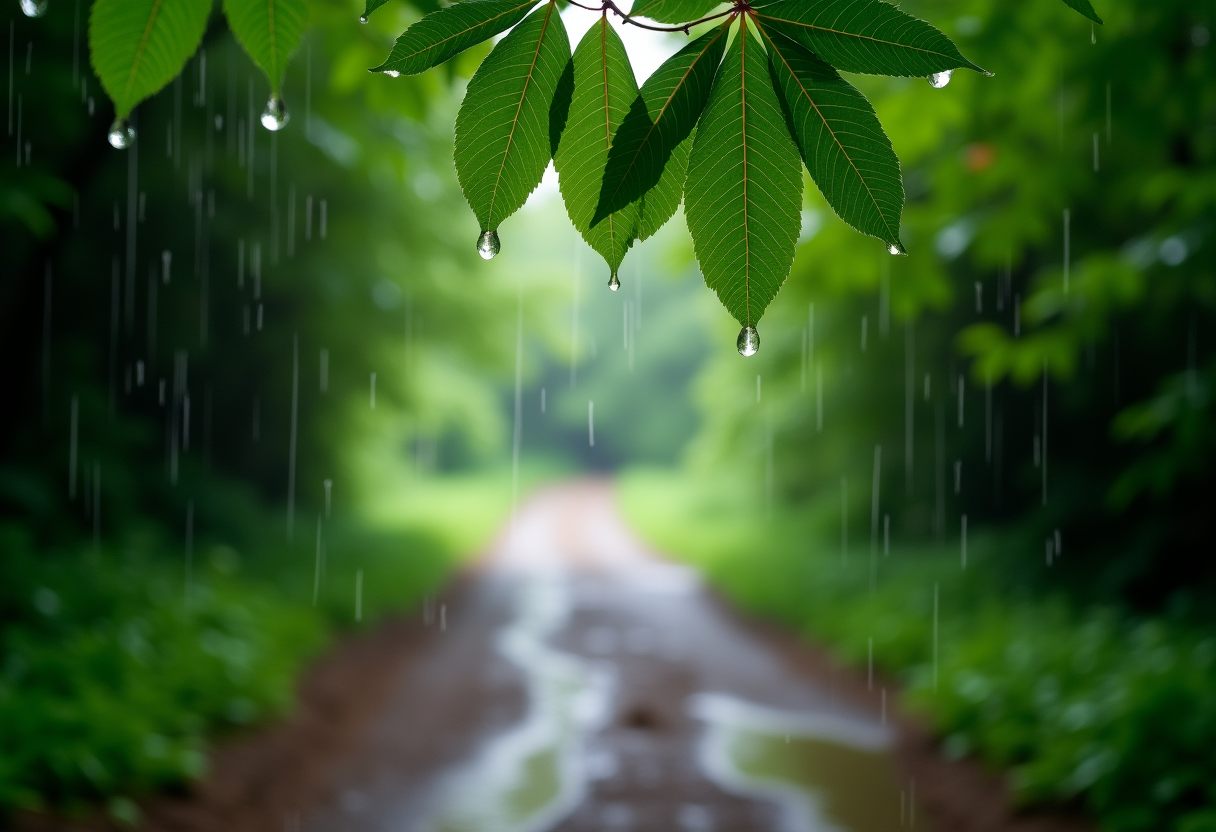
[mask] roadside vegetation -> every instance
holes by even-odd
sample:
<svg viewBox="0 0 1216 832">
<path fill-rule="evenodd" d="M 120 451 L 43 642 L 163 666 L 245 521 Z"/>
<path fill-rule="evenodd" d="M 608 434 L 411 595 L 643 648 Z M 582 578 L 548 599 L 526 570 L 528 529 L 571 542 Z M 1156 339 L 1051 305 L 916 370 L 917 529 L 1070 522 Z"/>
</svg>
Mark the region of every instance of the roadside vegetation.
<svg viewBox="0 0 1216 832">
<path fill-rule="evenodd" d="M 1005 773 L 1016 800 L 1027 805 L 1051 803 L 1083 807 L 1105 830 L 1216 830 L 1216 637 L 1185 607 L 1145 616 L 1114 605 L 1077 605 L 1062 591 L 1044 593 L 1036 583 L 1018 577 L 1031 570 L 1018 529 L 980 534 L 969 541 L 967 567 L 962 568 L 960 548 L 920 543 L 895 545 L 884 555 L 880 536 L 873 561 L 867 524 L 853 523 L 847 550 L 842 547 L 840 505 L 835 496 L 795 510 L 784 508 L 765 521 L 763 503 L 745 500 L 729 485 L 655 471 L 636 471 L 622 478 L 618 491 L 627 518 L 654 547 L 696 566 L 720 592 L 746 612 L 787 625 L 864 672 L 870 659 L 883 677 L 897 681 L 904 705 L 927 718 L 940 737 L 942 753 L 955 758 L 972 756 Z"/>
<path fill-rule="evenodd" d="M 620 486 L 628 516 L 657 547 L 690 561 L 743 608 L 784 622 L 861 665 L 872 658 L 939 730 L 943 750 L 1005 770 L 1020 800 L 1081 806 L 1112 832 L 1214 832 L 1216 822 L 1216 561 L 1209 556 L 1216 456 L 1216 17 L 1191 0 L 1099 4 L 1100 27 L 1056 0 L 905 0 L 902 11 L 932 21 L 992 78 L 961 71 L 951 80 L 847 74 L 889 135 L 901 177 L 900 257 L 846 225 L 806 176 L 801 204 L 783 200 L 782 259 L 794 267 L 765 310 L 761 350 L 745 360 L 735 347 L 740 323 L 707 291 L 682 212 L 650 240 L 601 263 L 565 220 L 561 188 L 542 183 L 533 209 L 504 220 L 500 256 L 486 264 L 472 244 L 492 228 L 470 215 L 453 162 L 453 122 L 489 41 L 422 75 L 368 74 L 436 1 L 309 0 L 309 26 L 283 76 L 262 75 L 215 14 L 181 75 L 133 111 L 137 142 L 121 153 L 106 143 L 113 117 L 83 48 L 85 19 L 54 0 L 43 17 L 13 16 L 10 84 L 18 113 L 0 148 L 0 350 L 8 370 L 0 419 L 0 811 L 107 812 L 132 822 L 139 797 L 201 775 L 210 743 L 286 712 L 301 669 L 344 630 L 417 605 L 487 540 L 529 483 L 555 471 L 609 472 L 643 464 L 672 466 L 665 474 L 632 469 Z M 260 112 L 274 88 L 292 116 L 284 131 L 262 130 Z M 521 204 L 547 160 L 543 141 L 518 198 Z M 518 483 L 507 466 L 514 450 L 526 460 Z"/>
</svg>

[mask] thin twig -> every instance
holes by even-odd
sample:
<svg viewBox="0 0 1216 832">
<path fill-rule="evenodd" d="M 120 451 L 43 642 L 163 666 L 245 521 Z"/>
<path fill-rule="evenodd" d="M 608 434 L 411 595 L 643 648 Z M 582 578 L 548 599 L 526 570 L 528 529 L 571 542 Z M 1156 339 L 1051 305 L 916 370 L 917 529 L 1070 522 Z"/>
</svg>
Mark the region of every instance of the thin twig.
<svg viewBox="0 0 1216 832">
<path fill-rule="evenodd" d="M 650 31 L 669 33 L 681 32 L 688 35 L 692 27 L 728 16 L 734 16 L 744 12 L 750 12 L 751 6 L 744 0 L 740 0 L 733 5 L 731 9 L 682 25 L 666 27 L 651 25 L 639 22 L 632 16 L 620 10 L 612 0 L 605 0 L 601 6 L 597 7 L 583 4 L 574 0 L 567 0 L 572 5 L 590 11 L 603 13 L 611 11 L 625 23 Z"/>
</svg>

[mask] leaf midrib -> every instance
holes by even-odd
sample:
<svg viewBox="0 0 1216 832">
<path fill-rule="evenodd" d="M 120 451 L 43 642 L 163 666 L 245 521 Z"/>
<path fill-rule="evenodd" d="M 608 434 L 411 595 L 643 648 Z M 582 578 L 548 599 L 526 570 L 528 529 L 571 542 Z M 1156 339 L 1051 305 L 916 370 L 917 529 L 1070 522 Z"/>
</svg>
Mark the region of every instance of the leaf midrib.
<svg viewBox="0 0 1216 832">
<path fill-rule="evenodd" d="M 682 89 L 694 69 L 704 57 L 708 50 L 726 32 L 726 25 L 719 29 L 719 36 L 708 42 L 703 50 L 689 66 L 665 101 L 643 140 L 639 145 L 628 165 L 616 189 L 610 196 L 614 200 L 635 168 L 637 162 L 679 90 Z"/>
<path fill-rule="evenodd" d="M 274 76 L 272 79 L 272 84 L 275 88 L 277 94 L 278 80 L 280 76 L 280 71 L 277 58 L 274 7 L 275 0 L 267 0 L 268 24 L 268 30 L 270 45 L 270 59 L 274 72 Z"/>
<path fill-rule="evenodd" d="M 823 26 L 752 12 L 756 17 L 768 19 L 780 23 L 839 36 L 871 41 L 877 44 L 911 50 L 952 60 L 952 56 L 947 53 L 931 49 L 909 45 L 887 40 L 873 36 L 860 34 L 838 30 Z"/>
<path fill-rule="evenodd" d="M 612 135 L 611 124 L 610 94 L 608 72 L 607 25 L 606 11 L 600 22 L 600 39 L 604 121 L 605 125 L 606 153 L 610 152 Z M 607 219 L 609 224 L 608 229 L 610 244 L 615 249 L 616 235 L 614 222 L 615 216 L 610 214 Z"/>
<path fill-rule="evenodd" d="M 769 33 L 758 22 L 756 26 L 772 47 L 772 52 L 778 56 L 805 97 L 822 121 L 825 128 L 836 143 L 842 154 L 856 174 L 889 233 L 894 233 L 889 224 L 886 217 L 865 177 L 860 171 L 847 151 L 810 93 L 798 77 L 781 51 L 777 47 Z"/>
<path fill-rule="evenodd" d="M 745 298 L 745 307 L 748 327 L 752 325 L 752 319 L 750 307 L 751 270 L 750 265 L 750 217 L 748 197 L 749 173 L 748 150 L 747 95 L 747 63 L 746 52 L 747 38 L 746 25 L 747 15 L 741 15 L 739 35 L 740 40 L 741 92 L 741 122 L 743 162 L 743 233 L 745 260 L 744 278 Z"/>
<path fill-rule="evenodd" d="M 551 21 L 552 13 L 555 6 L 554 0 L 550 0 L 545 16 L 545 20 L 538 38 L 535 50 L 526 75 L 523 89 L 520 96 L 508 135 L 507 146 L 504 152 L 495 178 L 487 213 L 487 221 L 493 217 L 494 205 L 504 173 L 520 118 L 520 114 L 530 86 L 542 46 Z"/>
<path fill-rule="evenodd" d="M 130 99 L 142 59 L 161 7 L 164 0 L 155 0 L 149 19 L 136 52 L 124 94 L 124 98 Z"/>
<path fill-rule="evenodd" d="M 463 29 L 413 52 L 400 56 L 396 61 L 404 61 L 441 46 L 449 41 L 462 36 L 479 27 L 484 26 L 516 12 L 521 8 L 527 7 L 536 4 L 537 0 L 529 0 L 520 3 L 508 10 Z"/>
</svg>

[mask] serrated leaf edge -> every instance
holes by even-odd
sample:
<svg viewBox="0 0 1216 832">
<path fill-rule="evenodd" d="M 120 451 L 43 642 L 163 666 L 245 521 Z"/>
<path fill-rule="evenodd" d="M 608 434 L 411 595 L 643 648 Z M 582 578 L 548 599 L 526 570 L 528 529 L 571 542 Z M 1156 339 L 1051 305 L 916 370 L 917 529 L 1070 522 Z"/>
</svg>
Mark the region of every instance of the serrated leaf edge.
<svg viewBox="0 0 1216 832">
<path fill-rule="evenodd" d="M 854 33 L 822 26 L 765 15 L 761 9 L 756 9 L 750 13 L 758 21 L 763 17 L 781 24 L 799 27 L 835 35 L 871 41 L 878 44 L 916 51 L 950 60 L 954 60 L 953 56 L 931 49 L 904 44 L 867 35 L 861 35 Z M 965 63 L 961 67 L 972 69 L 989 76 L 993 74 L 975 64 L 959 53 Z"/>
<path fill-rule="evenodd" d="M 728 33 L 731 22 L 729 21 L 719 28 L 719 35 L 706 43 L 705 47 L 695 61 L 689 65 L 680 81 L 672 91 L 661 107 L 658 115 L 653 121 L 649 130 L 631 160 L 622 179 L 622 184 L 638 159 L 678 91 L 682 88 L 687 79 L 711 46 Z M 593 227 L 611 214 L 601 216 L 599 205 L 590 226 Z M 621 186 L 619 184 L 617 190 L 612 196 L 619 192 Z M 600 205 L 604 205 L 604 200 L 600 199 Z"/>
<path fill-rule="evenodd" d="M 871 200 L 879 217 L 881 217 L 884 225 L 891 236 L 883 241 L 893 244 L 899 244 L 899 238 L 898 229 L 892 229 L 885 214 L 882 210 L 869 185 L 866 178 L 856 166 L 851 156 L 837 137 L 828 119 L 823 116 L 822 112 L 812 96 L 795 73 L 769 33 L 757 22 L 756 27 L 768 42 L 771 47 L 769 51 L 770 55 L 776 55 L 783 63 L 813 109 L 820 118 L 825 128 L 836 143 L 842 154 L 857 175 Z"/>
<path fill-rule="evenodd" d="M 401 61 L 407 60 L 434 48 L 462 35 L 473 29 L 508 15 L 516 13 L 522 8 L 536 6 L 540 0 L 525 0 L 509 10 L 453 34 L 433 43 L 422 49 L 410 54 L 402 56 L 396 60 Z M 383 63 L 368 70 L 370 72 L 381 72 L 390 63 L 387 58 Z M 408 34 L 409 29 L 405 30 Z M 439 12 L 431 12 L 435 14 Z"/>
<path fill-rule="evenodd" d="M 486 217 L 492 217 L 495 202 L 499 192 L 499 186 L 503 177 L 503 173 L 513 145 L 521 111 L 533 78 L 534 71 L 539 58 L 540 52 L 550 25 L 556 4 L 556 0 L 549 0 L 544 25 L 537 39 L 536 46 L 533 57 L 530 63 L 524 87 L 519 98 L 508 139 L 507 147 L 502 157 L 502 161 L 496 175 L 491 199 L 486 213 Z M 563 25 L 559 15 L 558 25 Z M 481 229 L 484 231 L 493 229 Z"/>
</svg>

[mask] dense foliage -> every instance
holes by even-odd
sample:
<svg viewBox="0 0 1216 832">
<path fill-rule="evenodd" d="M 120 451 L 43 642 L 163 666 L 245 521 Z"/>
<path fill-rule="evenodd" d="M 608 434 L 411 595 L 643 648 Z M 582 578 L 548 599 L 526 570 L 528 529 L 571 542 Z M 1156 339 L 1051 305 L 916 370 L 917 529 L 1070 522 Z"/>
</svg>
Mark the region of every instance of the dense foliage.
<svg viewBox="0 0 1216 832">
<path fill-rule="evenodd" d="M 900 151 L 909 198 L 901 227 L 911 258 L 876 257 L 811 194 L 794 276 L 769 311 L 769 348 L 753 363 L 718 354 L 698 383 L 705 424 L 686 459 L 693 483 L 714 482 L 708 497 L 684 480 L 629 487 L 632 517 L 667 549 L 702 563 L 720 586 L 748 608 L 793 622 L 862 664 L 872 637 L 875 661 L 898 677 L 941 730 L 944 750 L 1005 768 L 1022 799 L 1080 805 L 1113 830 L 1212 829 L 1216 766 L 1212 630 L 1216 577 L 1208 551 L 1216 368 L 1211 335 L 1216 302 L 1213 117 L 1211 17 L 1182 1 L 1112 8 L 1102 29 L 1070 24 L 1047 6 L 959 0 L 933 6 L 963 48 L 995 76 L 956 78 L 946 95 L 876 78 L 859 81 Z M 933 587 L 940 596 L 940 652 L 935 686 L 932 671 Z"/>
<path fill-rule="evenodd" d="M 1206 557 L 1207 497 L 1213 490 L 1214 423 L 1216 277 L 1211 180 L 1216 151 L 1209 124 L 1216 108 L 1209 77 L 1216 69 L 1209 26 L 1185 1 L 1116 9 L 1101 30 L 1074 24 L 1050 6 L 1022 4 L 1015 10 L 984 0 L 951 2 L 960 42 L 996 76 L 956 78 L 947 94 L 872 78 L 866 88 L 903 158 L 910 197 L 902 231 L 918 256 L 890 259 L 871 252 L 815 199 L 807 207 L 810 240 L 801 248 L 792 279 L 770 311 L 771 348 L 754 363 L 719 357 L 702 378 L 702 401 L 708 424 L 692 451 L 696 461 L 729 467 L 781 502 L 844 489 L 864 542 L 870 540 L 875 490 L 879 533 L 888 517 L 891 540 L 960 540 L 964 515 L 973 529 L 987 523 L 1016 524 L 1037 542 L 1024 553 L 1043 585 L 1068 584 L 1078 595 L 1156 610 L 1185 596 L 1196 612 L 1209 606 L 1216 571 Z M 1038 59 L 1027 64 L 1021 55 L 1033 43 Z M 763 377 L 763 400 L 756 401 L 756 374 Z"/>
<path fill-rule="evenodd" d="M 304 2 L 224 3 L 234 40 L 207 3 L 98 3 L 86 23 L 95 75 L 80 48 L 86 24 L 60 1 L 40 20 L 16 20 L 15 106 L 0 183 L 0 236 L 8 278 L 0 286 L 0 339 L 15 371 L 0 422 L 0 751 L 0 806 L 72 803 L 174 782 L 195 772 L 205 737 L 281 708 L 295 672 L 335 619 L 349 621 L 357 570 L 389 575 L 381 608 L 409 602 L 439 581 L 456 546 L 401 527 L 370 530 L 369 507 L 404 503 L 399 473 L 477 459 L 503 435 L 496 405 L 525 304 L 467 246 L 525 201 L 552 160 L 572 224 L 613 271 L 684 204 L 700 269 L 736 323 L 671 285 L 647 295 L 647 335 L 673 364 L 649 366 L 643 406 L 606 364 L 581 367 L 585 343 L 616 341 L 617 306 L 571 347 L 556 346 L 536 399 L 585 373 L 559 432 L 535 418 L 525 438 L 573 446 L 596 466 L 645 452 L 666 460 L 694 417 L 641 425 L 703 348 L 700 320 L 751 325 L 767 305 L 766 349 L 754 362 L 708 349 L 689 470 L 725 472 L 736 509 L 638 518 L 669 548 L 695 557 L 746 606 L 778 614 L 860 659 L 868 646 L 941 726 L 947 750 L 1011 768 L 1026 799 L 1081 801 L 1113 830 L 1211 829 L 1214 672 L 1210 631 L 1216 575 L 1206 548 L 1214 450 L 1216 260 L 1213 255 L 1215 72 L 1209 13 L 1184 0 L 1115 6 L 1100 29 L 1056 3 L 955 0 L 893 8 L 874 1 L 754 4 L 698 26 L 659 70 L 638 84 L 608 8 L 572 50 L 551 2 L 504 0 L 385 6 L 337 2 Z M 798 15 L 848 6 L 912 21 L 996 74 L 961 73 L 944 91 L 923 83 L 927 68 L 855 63 L 829 40 L 780 39 Z M 633 11 L 674 25 L 716 12 L 716 2 L 647 0 Z M 633 436 L 585 451 L 589 394 L 602 414 Z M 864 155 L 826 141 L 833 124 L 815 114 L 824 101 L 848 114 Z M 621 292 L 630 373 L 643 298 Z M 936 584 L 944 609 L 935 685 L 927 626 Z M 313 610 L 319 528 L 335 569 Z M 110 139 L 127 153 L 111 151 L 99 83 L 129 120 Z M 529 129 L 520 146 L 498 116 L 509 92 Z M 773 219 L 741 237 L 727 198 Z M 751 165 L 774 189 L 758 195 L 738 172 Z M 884 181 L 883 200 L 855 201 L 865 181 Z M 738 115 L 766 119 L 769 129 L 744 137 Z M 531 45 L 539 62 L 535 85 L 520 66 Z M 911 252 L 893 258 L 854 228 Z M 460 113 L 447 82 L 470 79 Z M 196 594 L 184 604 L 187 551 Z M 461 19 L 459 36 L 424 39 Z M 672 505 L 675 484 L 645 505 Z M 140 24 L 152 49 L 131 47 Z M 458 182 L 478 221 L 465 219 Z"/>
<path fill-rule="evenodd" d="M 79 807 L 99 800 L 129 818 L 132 796 L 198 775 L 207 741 L 286 707 L 301 669 L 335 627 L 354 625 L 359 585 L 365 619 L 411 605 L 441 582 L 460 553 L 480 543 L 504 511 L 503 485 L 473 500 L 459 516 L 417 509 L 433 461 L 484 456 L 501 434 L 492 383 L 506 362 L 494 347 L 510 341 L 510 323 L 493 317 L 504 295 L 484 272 L 462 278 L 470 293 L 453 293 L 451 278 L 476 257 L 465 245 L 449 151 L 452 99 L 439 79 L 403 82 L 390 94 L 363 70 L 392 39 L 377 26 L 360 27 L 344 4 L 318 4 L 310 10 L 317 27 L 282 80 L 296 107 L 296 129 L 272 134 L 257 125 L 269 88 L 228 32 L 209 23 L 198 51 L 174 82 L 130 114 L 140 140 L 121 153 L 105 141 L 111 117 L 83 49 L 86 20 L 68 3 L 51 3 L 42 17 L 14 19 L 13 119 L 0 172 L 0 245 L 6 264 L 0 291 L 0 341 L 13 369 L 0 418 L 0 814 L 14 808 Z M 442 396 L 430 395 L 439 374 L 447 381 Z"/>
<path fill-rule="evenodd" d="M 586 242 L 608 262 L 611 289 L 619 289 L 618 270 L 634 240 L 646 240 L 673 216 L 682 199 L 705 281 L 743 328 L 736 339 L 740 353 L 752 356 L 760 346 L 756 324 L 788 276 L 800 228 L 803 161 L 830 207 L 850 225 L 881 240 L 891 254 L 904 254 L 898 228 L 905 195 L 897 158 L 866 98 L 837 71 L 928 78 L 934 87 L 944 87 L 957 67 L 978 70 L 940 30 L 879 0 L 736 2 L 716 14 L 713 0 L 668 0 L 639 4 L 630 16 L 610 2 L 587 8 L 602 15 L 571 55 L 557 0 L 542 4 L 517 0 L 467 0 L 429 14 L 401 35 L 386 61 L 373 70 L 395 75 L 421 73 L 476 43 L 515 26 L 493 49 L 471 81 L 457 120 L 456 165 L 463 191 L 482 228 L 477 250 L 488 260 L 500 251 L 498 228 L 539 184 L 550 159 L 556 164 L 569 217 Z M 713 27 L 671 58 L 639 89 L 625 48 L 609 20 L 610 11 L 627 23 L 689 34 L 693 27 Z M 1087 0 L 1070 4 L 1099 23 Z M 678 25 L 658 28 L 635 20 L 635 16 Z"/>
<path fill-rule="evenodd" d="M 764 518 L 763 504 L 739 500 L 737 493 L 723 486 L 645 474 L 626 476 L 621 492 L 626 515 L 659 547 L 689 559 L 743 609 L 776 619 L 824 643 L 864 672 L 871 661 L 879 674 L 872 693 L 876 710 L 893 682 L 908 692 L 904 702 L 931 719 L 948 757 L 975 756 L 1005 772 L 1017 800 L 1024 805 L 1051 803 L 1082 807 L 1110 832 L 1205 832 L 1216 827 L 1216 638 L 1177 612 L 1154 619 L 1131 617 L 1113 605 L 1079 610 L 1063 591 L 1044 593 L 1025 580 L 1010 579 L 1022 557 L 1002 534 L 984 533 L 971 540 L 965 571 L 956 547 L 905 546 L 875 562 L 865 539 L 842 549 L 838 528 L 840 507 L 834 494 Z"/>
<path fill-rule="evenodd" d="M 499 224 L 522 207 L 552 160 L 557 166 L 570 219 L 590 246 L 607 261 L 616 290 L 620 265 L 635 240 L 645 240 L 673 216 L 683 196 L 698 258 L 707 283 L 742 326 L 738 351 L 749 356 L 759 348 L 757 323 L 789 274 L 799 232 L 803 161 L 831 208 L 853 227 L 882 241 L 891 254 L 904 254 L 899 231 L 904 195 L 898 160 L 868 101 L 837 71 L 924 78 L 943 88 L 958 67 L 980 71 L 941 31 L 881 0 L 735 2 L 715 14 L 716 0 L 663 0 L 640 3 L 630 16 L 609 0 L 593 9 L 602 15 L 572 54 L 557 0 L 466 0 L 433 11 L 404 32 L 377 71 L 394 76 L 419 74 L 506 30 L 470 82 L 457 120 L 455 162 L 462 189 L 481 226 L 477 249 L 486 260 L 500 252 Z M 98 1 L 89 20 L 93 64 L 118 113 L 109 138 L 116 147 L 129 147 L 136 133 L 126 120 L 133 106 L 168 83 L 193 52 L 206 26 L 209 4 L 196 0 Z M 305 0 L 225 0 L 224 11 L 234 34 L 270 82 L 271 94 L 260 122 L 274 132 L 287 125 L 280 87 L 288 59 L 299 43 L 306 15 Z M 712 23 L 715 27 L 670 60 L 646 89 L 639 90 L 628 55 L 609 21 L 609 11 L 628 23 L 673 33 Z M 1068 4 L 1100 24 L 1089 0 L 1068 0 Z M 636 21 L 634 15 L 677 25 L 662 28 Z M 384 2 L 368 0 L 362 22 Z"/>
</svg>

